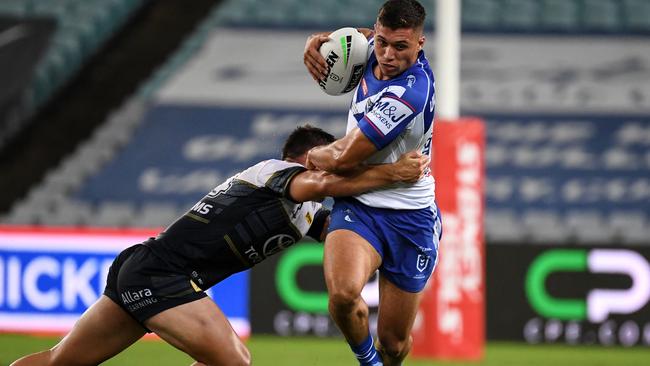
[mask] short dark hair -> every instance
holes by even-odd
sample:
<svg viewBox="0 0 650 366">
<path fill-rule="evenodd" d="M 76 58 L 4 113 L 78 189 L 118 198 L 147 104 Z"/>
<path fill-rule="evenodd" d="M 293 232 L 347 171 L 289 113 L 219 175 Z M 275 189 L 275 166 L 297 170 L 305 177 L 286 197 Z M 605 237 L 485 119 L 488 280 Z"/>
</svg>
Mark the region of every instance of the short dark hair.
<svg viewBox="0 0 650 366">
<path fill-rule="evenodd" d="M 319 128 L 306 124 L 306 125 L 297 127 L 287 138 L 282 149 L 282 159 L 292 158 L 294 159 L 299 157 L 312 148 L 316 146 L 325 145 L 330 143 L 336 140 L 334 136 Z"/>
<path fill-rule="evenodd" d="M 377 19 L 378 23 L 393 30 L 403 28 L 417 29 L 423 27 L 426 14 L 424 7 L 416 0 L 387 0 L 379 10 Z"/>
</svg>

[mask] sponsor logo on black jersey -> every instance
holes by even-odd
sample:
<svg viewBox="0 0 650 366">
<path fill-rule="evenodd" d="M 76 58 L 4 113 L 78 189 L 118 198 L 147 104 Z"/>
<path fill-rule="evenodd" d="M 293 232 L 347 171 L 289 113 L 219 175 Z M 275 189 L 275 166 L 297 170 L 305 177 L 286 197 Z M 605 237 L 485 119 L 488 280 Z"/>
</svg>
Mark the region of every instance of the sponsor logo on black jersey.
<svg viewBox="0 0 650 366">
<path fill-rule="evenodd" d="M 127 304 L 143 299 L 143 298 L 152 296 L 152 291 L 148 288 L 147 288 L 137 291 L 126 291 L 121 293 L 121 297 L 124 304 Z"/>
<path fill-rule="evenodd" d="M 128 307 L 129 311 L 135 311 L 137 310 L 158 302 L 158 298 L 152 297 L 153 293 L 148 287 L 144 289 L 135 291 L 125 291 L 120 294 L 123 304 Z"/>
<path fill-rule="evenodd" d="M 195 212 L 203 215 L 208 214 L 213 207 L 213 205 L 205 203 L 206 202 L 197 202 L 191 209 L 192 212 Z"/>
<path fill-rule="evenodd" d="M 264 243 L 263 250 L 264 255 L 268 257 L 288 247 L 289 247 L 295 243 L 295 239 L 291 236 L 286 234 L 279 234 L 270 238 Z"/>
</svg>

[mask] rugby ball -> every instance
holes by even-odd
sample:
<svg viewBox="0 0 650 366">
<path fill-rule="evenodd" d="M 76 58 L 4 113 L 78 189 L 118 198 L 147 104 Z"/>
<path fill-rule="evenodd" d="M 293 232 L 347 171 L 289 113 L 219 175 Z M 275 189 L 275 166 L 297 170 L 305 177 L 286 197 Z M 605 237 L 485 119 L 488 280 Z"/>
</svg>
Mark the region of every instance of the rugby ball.
<svg viewBox="0 0 650 366">
<path fill-rule="evenodd" d="M 368 55 L 368 42 L 364 35 L 354 28 L 349 27 L 345 27 L 332 32 L 329 36 L 329 40 L 322 44 L 319 50 L 321 55 L 324 57 L 327 64 L 327 72 L 325 77 L 318 81 L 318 84 L 323 91 L 330 95 L 339 95 L 347 93 L 351 91 L 357 86 L 363 75 Z"/>
</svg>

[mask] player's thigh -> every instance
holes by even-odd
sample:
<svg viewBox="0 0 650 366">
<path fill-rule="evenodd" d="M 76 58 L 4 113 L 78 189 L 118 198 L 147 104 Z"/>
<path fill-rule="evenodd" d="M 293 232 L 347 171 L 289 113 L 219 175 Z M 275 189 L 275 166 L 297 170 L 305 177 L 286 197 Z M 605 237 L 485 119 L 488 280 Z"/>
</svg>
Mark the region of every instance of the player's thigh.
<svg viewBox="0 0 650 366">
<path fill-rule="evenodd" d="M 394 342 L 403 342 L 407 340 L 410 334 L 418 309 L 419 304 L 422 296 L 422 292 L 415 293 L 402 290 L 381 275 L 379 281 L 380 294 L 378 324 L 377 322 L 377 332 L 378 336 L 383 343 Z"/>
<path fill-rule="evenodd" d="M 360 292 L 372 274 L 374 274 L 381 263 L 381 258 L 377 251 L 372 247 L 368 241 L 353 231 L 340 229 L 342 230 L 336 230 L 328 234 L 324 247 L 323 265 L 325 278 L 327 287 L 330 294 L 345 291 Z"/>
<path fill-rule="evenodd" d="M 232 328 L 226 317 L 215 303 L 208 296 L 198 300 L 186 303 L 166 310 L 146 320 L 145 325 L 163 339 L 175 347 L 185 352 L 196 360 L 209 365 L 250 365 L 250 353 Z"/>
<path fill-rule="evenodd" d="M 78 320 L 69 334 L 64 337 L 51 351 L 52 365 L 96 365 L 116 355 L 139 339 L 146 333 L 144 328 L 117 304 L 103 294 Z"/>
</svg>

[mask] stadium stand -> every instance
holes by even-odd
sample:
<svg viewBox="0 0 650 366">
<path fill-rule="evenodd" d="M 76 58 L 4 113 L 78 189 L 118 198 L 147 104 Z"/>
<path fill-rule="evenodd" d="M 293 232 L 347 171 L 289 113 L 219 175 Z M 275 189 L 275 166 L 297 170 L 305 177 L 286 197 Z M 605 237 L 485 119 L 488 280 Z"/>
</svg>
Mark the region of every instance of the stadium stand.
<svg viewBox="0 0 650 366">
<path fill-rule="evenodd" d="M 0 141 L 0 149 L 7 138 L 18 132 L 38 108 L 42 106 L 75 75 L 91 56 L 107 42 L 116 31 L 122 27 L 139 8 L 143 6 L 146 0 L 63 0 L 49 1 L 27 0 L 3 0 L 0 4 L 0 16 L 7 16 L 20 19 L 42 18 L 56 20 L 56 29 L 50 41 L 50 45 L 37 66 L 34 76 L 25 91 L 19 109 L 20 115 L 14 118 L 21 122 L 5 129 L 0 122 L 3 137 Z"/>
<path fill-rule="evenodd" d="M 585 29 L 589 31 L 618 32 L 623 29 L 621 14 L 621 5 L 619 1 L 613 0 L 584 0 L 582 15 L 582 22 Z"/>
<path fill-rule="evenodd" d="M 539 28 L 539 22 L 540 6 L 539 1 L 533 0 L 506 0 L 502 2 L 500 11 L 501 21 L 501 27 L 510 30 L 521 30 L 528 31 Z"/>
<path fill-rule="evenodd" d="M 650 140 L 625 142 L 626 128 L 616 117 L 604 130 L 598 116 L 587 116 L 575 122 L 575 117 L 499 116 L 484 112 L 488 122 L 488 140 L 485 163 L 488 169 L 486 231 L 488 242 L 555 244 L 559 243 L 596 244 L 616 242 L 638 244 L 650 244 L 650 221 L 647 210 L 640 206 L 645 198 L 626 196 L 619 207 L 605 187 L 613 186 L 606 174 L 620 174 L 626 178 L 626 187 L 646 182 L 650 163 L 634 168 L 622 166 L 619 150 L 626 152 L 636 161 L 648 151 Z M 180 200 L 133 202 L 114 199 L 94 201 L 79 195 L 80 190 L 127 147 L 133 147 L 133 134 L 139 129 L 160 88 L 201 49 L 215 27 L 247 27 L 291 29 L 299 28 L 324 29 L 353 24 L 368 25 L 373 23 L 375 10 L 382 1 L 366 0 L 353 2 L 344 13 L 340 1 L 325 2 L 314 0 L 280 0 L 270 7 L 253 0 L 232 0 L 215 7 L 163 66 L 154 71 L 151 77 L 126 104 L 112 114 L 93 136 L 69 156 L 23 199 L 15 203 L 2 222 L 16 224 L 29 224 L 154 227 L 165 225 L 187 208 L 188 202 Z M 607 34 L 629 36 L 650 34 L 650 4 L 641 0 L 463 0 L 462 26 L 467 33 L 495 34 L 556 35 Z M 582 170 L 589 157 L 608 169 L 600 177 L 593 171 Z M 85 48 L 70 46 L 66 57 L 74 58 L 85 54 Z M 323 14 L 336 14 L 337 23 L 333 24 Z M 639 127 L 633 137 L 644 136 L 644 127 Z M 84 39 L 83 44 L 93 45 L 92 39 Z"/>
<path fill-rule="evenodd" d="M 535 34 L 552 33 L 592 33 L 649 34 L 650 5 L 645 0 L 462 0 L 462 27 L 465 32 L 496 33 L 522 32 Z M 223 26 L 250 27 L 293 28 L 328 28 L 356 24 L 369 26 L 374 23 L 374 12 L 382 2 L 381 0 L 363 0 L 352 2 L 341 0 L 324 2 L 316 0 L 283 0 L 274 2 L 274 7 L 259 7 L 260 2 L 255 0 L 225 1 L 215 18 Z"/>
<path fill-rule="evenodd" d="M 622 17 L 626 31 L 634 32 L 647 32 L 650 28 L 650 2 L 643 0 L 624 0 L 624 6 L 622 10 Z"/>
<path fill-rule="evenodd" d="M 579 26 L 579 5 L 577 1 L 559 0 L 546 0 L 541 2 L 540 3 L 540 27 L 545 30 L 549 31 L 568 32 L 575 31 Z"/>
<path fill-rule="evenodd" d="M 561 218 L 556 212 L 549 210 L 531 210 L 526 213 L 522 220 L 523 227 L 526 234 L 526 241 L 543 244 L 551 244 L 567 242 L 570 239 L 567 227 Z M 491 230 L 496 230 L 493 226 Z"/>
</svg>

